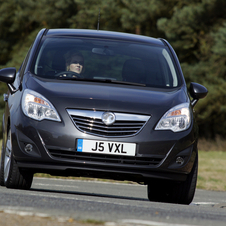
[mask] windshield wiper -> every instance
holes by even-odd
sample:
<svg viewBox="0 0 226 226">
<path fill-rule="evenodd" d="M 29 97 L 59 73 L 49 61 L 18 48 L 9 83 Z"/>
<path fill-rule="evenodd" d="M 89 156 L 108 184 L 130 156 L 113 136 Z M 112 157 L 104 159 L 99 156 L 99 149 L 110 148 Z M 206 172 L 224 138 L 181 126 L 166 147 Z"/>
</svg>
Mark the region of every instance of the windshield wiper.
<svg viewBox="0 0 226 226">
<path fill-rule="evenodd" d="M 131 82 L 121 81 L 110 79 L 105 79 L 107 78 L 102 79 L 98 78 L 98 79 L 85 78 L 73 77 L 57 77 L 57 79 L 64 80 L 71 80 L 84 81 L 97 82 L 110 83 L 121 84 L 130 85 L 141 86 L 145 87 L 147 85 L 145 84 Z"/>
<path fill-rule="evenodd" d="M 121 84 L 129 85 L 142 86 L 146 86 L 146 84 L 138 83 L 130 82 L 122 81 L 107 79 L 105 79 L 104 82 L 112 83 Z"/>
</svg>

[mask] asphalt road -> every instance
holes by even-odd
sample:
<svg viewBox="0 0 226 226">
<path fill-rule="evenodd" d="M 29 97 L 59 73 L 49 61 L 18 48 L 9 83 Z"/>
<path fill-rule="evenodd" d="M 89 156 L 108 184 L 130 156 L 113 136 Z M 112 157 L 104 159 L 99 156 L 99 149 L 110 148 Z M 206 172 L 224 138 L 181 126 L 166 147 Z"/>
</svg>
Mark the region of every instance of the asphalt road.
<svg viewBox="0 0 226 226">
<path fill-rule="evenodd" d="M 144 225 L 167 226 L 185 226 L 189 225 L 222 226 L 226 226 L 226 192 L 222 192 L 197 190 L 195 197 L 191 205 L 170 204 L 153 202 L 148 201 L 146 191 L 147 187 L 143 185 L 133 184 L 114 183 L 106 182 L 56 179 L 38 178 L 34 178 L 31 190 L 25 191 L 21 190 L 7 189 L 0 186 L 0 212 L 9 211 L 29 213 L 44 214 L 56 217 L 69 217 L 78 220 L 85 220 L 89 219 L 107 222 L 113 222 L 109 225 Z"/>
</svg>

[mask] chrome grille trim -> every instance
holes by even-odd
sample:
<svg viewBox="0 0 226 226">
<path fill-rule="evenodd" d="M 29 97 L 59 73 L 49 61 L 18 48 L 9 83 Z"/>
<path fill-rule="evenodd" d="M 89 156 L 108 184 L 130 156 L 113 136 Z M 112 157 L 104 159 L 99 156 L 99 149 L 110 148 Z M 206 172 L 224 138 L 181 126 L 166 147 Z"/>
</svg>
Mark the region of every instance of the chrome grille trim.
<svg viewBox="0 0 226 226">
<path fill-rule="evenodd" d="M 82 132 L 94 135 L 106 137 L 118 137 L 133 136 L 140 132 L 141 130 L 150 118 L 150 116 L 132 114 L 122 113 L 114 113 L 116 117 L 116 120 L 114 124 L 110 125 L 105 125 L 102 121 L 102 116 L 104 112 L 105 111 L 95 111 L 83 110 L 71 109 L 67 109 L 67 111 L 72 120 L 77 128 Z"/>
</svg>

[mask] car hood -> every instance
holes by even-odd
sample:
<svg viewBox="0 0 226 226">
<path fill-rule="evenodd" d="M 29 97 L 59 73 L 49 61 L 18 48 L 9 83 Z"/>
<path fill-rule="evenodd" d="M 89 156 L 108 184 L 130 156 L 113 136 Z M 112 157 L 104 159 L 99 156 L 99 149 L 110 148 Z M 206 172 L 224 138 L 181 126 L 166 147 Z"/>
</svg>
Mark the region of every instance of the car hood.
<svg viewBox="0 0 226 226">
<path fill-rule="evenodd" d="M 162 89 L 152 89 L 148 87 L 145 87 L 107 83 L 95 82 L 51 80 L 45 81 L 32 77 L 29 78 L 26 87 L 40 93 L 46 98 L 55 106 L 57 110 L 62 109 L 62 110 L 68 108 L 89 109 L 105 111 L 113 111 L 144 114 L 151 115 L 155 112 L 159 114 L 163 114 L 172 107 L 188 101 L 188 98 L 183 88 L 174 89 L 170 91 L 166 91 Z"/>
</svg>

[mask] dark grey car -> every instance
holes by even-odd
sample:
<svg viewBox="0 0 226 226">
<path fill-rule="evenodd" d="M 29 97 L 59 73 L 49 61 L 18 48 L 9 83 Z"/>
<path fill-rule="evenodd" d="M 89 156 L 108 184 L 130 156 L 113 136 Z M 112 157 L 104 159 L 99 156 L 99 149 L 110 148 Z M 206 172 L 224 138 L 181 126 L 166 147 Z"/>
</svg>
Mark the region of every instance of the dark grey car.
<svg viewBox="0 0 226 226">
<path fill-rule="evenodd" d="M 193 114 L 193 109 L 198 100 L 206 96 L 207 92 L 206 88 L 196 83 L 191 83 L 189 96 L 181 68 L 175 52 L 166 40 L 130 34 L 103 31 L 68 29 L 41 29 L 18 72 L 13 68 L 0 69 L 0 81 L 8 83 L 9 92 L 3 96 L 6 104 L 3 120 L 3 138 L 1 155 L 0 184 L 9 188 L 30 189 L 34 173 L 42 172 L 53 175 L 72 176 L 80 176 L 121 180 L 129 180 L 148 185 L 148 198 L 152 201 L 158 201 L 187 204 L 192 201 L 196 187 L 198 160 L 197 142 L 198 138 L 198 129 Z"/>
</svg>

